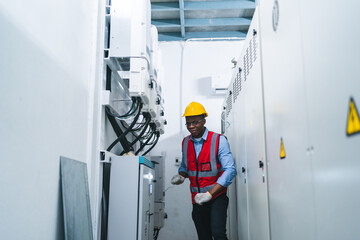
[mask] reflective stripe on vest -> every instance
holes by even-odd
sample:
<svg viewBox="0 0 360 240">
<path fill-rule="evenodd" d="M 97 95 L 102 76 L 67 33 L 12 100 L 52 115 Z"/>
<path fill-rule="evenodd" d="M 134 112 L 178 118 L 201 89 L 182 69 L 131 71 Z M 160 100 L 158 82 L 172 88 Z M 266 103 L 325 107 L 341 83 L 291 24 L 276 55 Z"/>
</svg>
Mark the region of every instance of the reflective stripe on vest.
<svg viewBox="0 0 360 240">
<path fill-rule="evenodd" d="M 213 186 L 214 188 L 215 184 L 212 185 L 206 186 L 207 187 L 200 188 L 200 193 L 204 193 L 211 190 Z M 194 192 L 199 193 L 198 188 L 196 187 L 190 187 L 191 192 Z"/>
<path fill-rule="evenodd" d="M 187 167 L 187 163 L 188 157 L 187 155 L 188 143 L 190 136 L 187 136 L 184 141 L 183 146 L 183 160 L 185 164 L 186 169 Z"/>
</svg>

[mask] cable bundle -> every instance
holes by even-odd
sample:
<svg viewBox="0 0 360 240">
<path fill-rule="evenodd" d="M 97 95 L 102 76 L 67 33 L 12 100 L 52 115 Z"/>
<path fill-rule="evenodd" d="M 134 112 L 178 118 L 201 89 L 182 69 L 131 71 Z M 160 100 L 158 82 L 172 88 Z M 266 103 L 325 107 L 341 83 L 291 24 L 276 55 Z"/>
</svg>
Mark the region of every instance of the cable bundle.
<svg viewBox="0 0 360 240">
<path fill-rule="evenodd" d="M 160 134 L 156 129 L 155 124 L 151 123 L 151 117 L 149 113 L 141 113 L 143 105 L 140 98 L 132 98 L 133 103 L 128 112 L 121 116 L 113 113 L 109 107 L 106 107 L 106 114 L 118 138 L 107 148 L 107 151 L 111 151 L 113 147 L 120 142 L 123 150 L 120 154 L 121 155 L 130 151 L 133 150 L 133 146 L 138 142 L 140 142 L 140 147 L 135 153 L 135 155 L 139 154 L 146 146 L 151 146 L 141 155 L 145 155 L 153 149 L 157 143 L 159 138 Z M 130 143 L 125 136 L 130 133 L 136 138 Z M 131 124 L 128 124 L 129 120 L 131 120 Z M 141 118 L 141 122 L 137 121 Z M 118 125 L 121 124 L 122 128 Z"/>
</svg>

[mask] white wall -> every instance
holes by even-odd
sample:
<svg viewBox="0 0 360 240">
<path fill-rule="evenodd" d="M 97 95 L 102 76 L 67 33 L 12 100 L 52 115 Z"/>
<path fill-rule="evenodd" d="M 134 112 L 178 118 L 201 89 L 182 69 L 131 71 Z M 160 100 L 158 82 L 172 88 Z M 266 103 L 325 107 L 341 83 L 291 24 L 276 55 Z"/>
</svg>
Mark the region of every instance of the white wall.
<svg viewBox="0 0 360 240">
<path fill-rule="evenodd" d="M 212 131 L 220 132 L 221 127 L 220 123 L 221 107 L 224 96 L 215 96 L 211 94 L 211 76 L 231 74 L 232 66 L 231 59 L 240 55 L 242 45 L 242 41 L 218 41 L 208 42 L 188 41 L 186 42 L 161 42 L 160 47 L 162 58 L 162 83 L 165 102 L 165 114 L 168 124 L 165 129 L 165 134 L 161 136 L 158 144 L 152 152 L 152 156 L 166 152 L 165 163 L 165 189 L 171 187 L 166 191 L 165 200 L 165 207 L 168 217 L 165 222 L 165 227 L 160 231 L 159 240 L 183 240 L 181 239 L 193 240 L 197 239 L 196 231 L 191 216 L 192 207 L 188 179 L 180 186 L 172 187 L 170 180 L 173 175 L 177 173 L 178 166 L 175 166 L 175 157 L 181 158 L 181 142 L 184 136 L 189 135 L 185 126 L 185 120 L 181 117 L 187 105 L 192 101 L 197 101 L 203 104 L 209 115 L 206 125 Z M 230 78 L 226 81 L 230 82 Z"/>
<path fill-rule="evenodd" d="M 93 91 L 100 86 L 95 80 L 101 68 L 96 64 L 98 44 L 98 1 L 92 0 L 57 0 L 53 1 L 39 0 L 29 1 L 14 0 L 0 2 L 0 28 L 2 32 L 0 36 L 0 74 L 1 78 L 0 97 L 0 149 L 1 153 L 0 182 L 1 195 L 0 206 L 0 239 L 63 239 L 62 209 L 59 188 L 59 157 L 64 156 L 85 162 L 90 159 L 94 146 L 99 141 L 92 141 L 96 134 L 98 123 L 93 114 L 98 110 L 97 95 Z M 91 180 L 90 189 L 95 181 Z M 94 170 L 89 172 L 91 178 Z"/>
</svg>

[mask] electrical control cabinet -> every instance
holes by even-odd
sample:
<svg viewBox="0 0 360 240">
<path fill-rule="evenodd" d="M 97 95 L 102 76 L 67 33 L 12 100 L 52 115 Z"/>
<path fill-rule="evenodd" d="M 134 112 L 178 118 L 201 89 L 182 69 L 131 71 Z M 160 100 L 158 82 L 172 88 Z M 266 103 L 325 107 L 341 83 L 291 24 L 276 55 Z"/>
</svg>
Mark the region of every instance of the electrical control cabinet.
<svg viewBox="0 0 360 240">
<path fill-rule="evenodd" d="M 150 113 L 155 110 L 150 108 L 149 103 L 150 105 L 151 91 L 151 81 L 149 73 L 149 62 L 144 60 L 143 58 L 131 58 L 130 61 L 129 84 L 129 92 L 131 96 L 136 96 L 141 98 L 145 106 L 145 109 Z"/>
<path fill-rule="evenodd" d="M 163 134 L 166 121 L 164 119 L 163 102 L 161 94 L 160 77 L 158 73 L 159 63 L 158 33 L 156 27 L 151 25 L 151 7 L 150 0 L 114 0 L 108 2 L 106 9 L 104 58 L 106 65 L 104 68 L 106 72 L 106 89 L 103 93 L 102 99 L 105 106 L 109 106 L 114 114 L 120 116 L 128 113 L 134 101 L 140 99 L 141 103 L 141 113 L 145 116 L 150 116 L 150 123 L 154 131 L 156 129 L 157 134 Z M 109 78 L 110 74 L 112 80 L 117 80 L 111 82 L 111 87 L 109 87 Z"/>
<path fill-rule="evenodd" d="M 261 65 L 260 38 L 258 19 L 258 10 L 256 10 L 244 44 L 243 50 L 239 57 L 232 76 L 232 80 L 229 86 L 224 102 L 225 106 L 223 127 L 225 128 L 225 135 L 228 136 L 229 142 L 232 148 L 238 174 L 235 180 L 236 188 L 237 225 L 238 239 L 260 239 L 265 240 L 270 238 L 268 199 L 267 162 L 265 147 L 265 133 L 262 90 Z M 237 239 L 233 237 L 234 233 L 230 232 L 232 239 Z"/>
<path fill-rule="evenodd" d="M 158 73 L 159 63 L 158 32 L 156 27 L 151 24 L 151 5 L 149 0 L 114 0 L 110 2 L 108 21 L 110 26 L 109 49 L 105 49 L 105 59 L 113 74 L 118 75 L 120 79 L 126 80 L 128 94 L 132 97 L 139 97 L 143 103 L 142 112 L 147 112 L 151 117 L 153 122 L 159 130 L 160 134 L 164 132 L 163 126 L 161 122 L 162 112 L 162 103 L 160 81 Z"/>
<path fill-rule="evenodd" d="M 266 122 L 266 144 L 268 160 L 269 196 L 271 235 L 272 239 L 283 240 L 291 239 L 295 240 L 310 239 L 316 239 L 316 223 L 313 186 L 313 175 L 311 153 L 306 149 L 310 148 L 309 127 L 307 122 L 308 114 L 306 103 L 306 95 L 307 87 L 304 80 L 303 52 L 301 40 L 301 27 L 299 7 L 299 1 L 290 0 L 288 1 L 264 1 L 260 3 L 260 21 L 262 45 L 263 79 Z"/>
<path fill-rule="evenodd" d="M 301 30 L 303 53 L 302 57 L 306 90 L 306 101 L 308 112 L 308 131 L 310 140 L 304 152 L 311 156 L 311 165 L 313 173 L 313 200 L 315 207 L 315 218 L 317 239 L 333 240 L 337 239 L 350 240 L 359 238 L 360 234 L 360 207 L 359 209 L 360 194 L 358 190 L 360 183 L 360 163 L 359 159 L 360 153 L 360 75 L 359 67 L 360 61 L 360 29 L 358 25 L 360 18 L 358 12 L 360 1 L 343 0 L 340 5 L 330 1 L 321 0 L 313 2 L 306 0 L 297 3 L 301 21 Z"/>
<path fill-rule="evenodd" d="M 151 41 L 150 36 L 151 26 L 151 22 L 150 18 L 151 14 L 151 6 L 149 0 L 112 0 L 110 12 L 111 16 L 110 48 L 110 57 L 122 58 L 143 57 L 150 61 L 150 47 Z"/>
<path fill-rule="evenodd" d="M 108 240 L 123 239 L 148 240 L 153 239 L 154 219 L 154 181 L 155 177 L 154 164 L 144 157 L 135 157 L 112 156 L 111 161 L 110 188 L 109 197 L 108 236 Z"/>
<path fill-rule="evenodd" d="M 238 230 L 236 222 L 237 214 L 237 210 L 236 187 L 236 181 L 237 180 L 233 179 L 232 184 L 228 188 L 227 193 L 229 200 L 229 204 L 227 214 L 227 224 L 226 228 L 229 239 L 233 240 L 237 239 Z M 234 131 L 235 131 L 233 123 L 233 115 L 229 112 L 233 112 L 228 105 L 228 100 L 232 95 L 233 88 L 230 86 L 228 89 L 227 101 L 224 102 L 224 117 L 222 114 L 222 119 L 225 124 L 225 130 L 223 134 L 227 137 L 231 148 L 233 151 L 234 141 L 234 135 L 235 137 Z M 226 108 L 230 109 L 227 116 L 226 115 Z M 233 156 L 236 164 L 236 156 L 233 152 Z"/>
<path fill-rule="evenodd" d="M 131 96 L 136 96 L 141 98 L 143 102 L 147 106 L 147 110 L 151 115 L 153 110 L 148 105 L 150 101 L 151 90 L 150 86 L 151 82 L 151 76 L 150 72 L 152 64 L 151 61 L 151 44 L 152 40 L 151 35 L 151 6 L 149 0 L 115 0 L 111 1 L 110 16 L 110 48 L 106 52 L 106 58 L 109 65 L 113 71 L 118 72 L 121 77 L 129 80 L 129 92 Z"/>
<path fill-rule="evenodd" d="M 323 0 L 317 2 L 292 0 L 259 1 L 246 41 L 223 104 L 222 129 L 228 137 L 235 159 L 238 173 L 236 180 L 238 239 L 274 239 L 278 240 L 327 239 L 352 239 L 359 234 L 360 211 L 357 207 L 360 195 L 356 189 L 360 182 L 359 174 L 360 164 L 357 160 L 360 153 L 360 122 L 359 107 L 360 103 L 359 61 L 359 52 L 360 30 L 353 27 L 360 19 L 356 11 L 360 4 L 349 0 L 340 5 Z M 335 38 L 333 29 L 339 29 Z"/>
</svg>

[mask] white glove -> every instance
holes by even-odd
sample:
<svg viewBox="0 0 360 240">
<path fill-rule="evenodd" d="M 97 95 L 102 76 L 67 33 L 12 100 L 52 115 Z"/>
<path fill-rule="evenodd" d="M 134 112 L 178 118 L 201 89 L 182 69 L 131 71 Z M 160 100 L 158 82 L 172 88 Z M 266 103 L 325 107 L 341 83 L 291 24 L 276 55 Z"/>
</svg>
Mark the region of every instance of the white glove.
<svg viewBox="0 0 360 240">
<path fill-rule="evenodd" d="M 212 199 L 212 195 L 208 192 L 204 193 L 200 193 L 196 194 L 195 198 L 195 202 L 200 205 L 209 201 Z"/>
<path fill-rule="evenodd" d="M 185 177 L 182 176 L 178 174 L 177 174 L 173 176 L 171 180 L 171 182 L 173 185 L 177 185 L 181 184 L 185 181 Z"/>
</svg>

